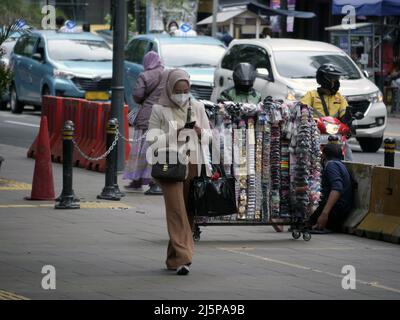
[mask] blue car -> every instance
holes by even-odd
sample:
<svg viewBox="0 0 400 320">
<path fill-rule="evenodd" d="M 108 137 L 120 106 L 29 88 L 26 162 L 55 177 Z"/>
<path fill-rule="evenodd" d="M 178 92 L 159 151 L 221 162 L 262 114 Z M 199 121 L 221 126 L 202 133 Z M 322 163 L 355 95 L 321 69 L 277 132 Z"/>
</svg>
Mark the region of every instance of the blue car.
<svg viewBox="0 0 400 320">
<path fill-rule="evenodd" d="M 68 97 L 85 98 L 89 100 L 96 100 L 109 101 L 111 92 L 112 66 L 112 51 L 104 39 L 99 36 L 86 32 L 68 33 L 70 32 L 44 31 L 34 31 L 19 38 L 10 57 L 10 67 L 13 72 L 14 76 L 10 89 L 10 104 L 12 113 L 22 113 L 25 104 L 33 105 L 36 109 L 40 108 L 43 95 L 50 95 Z"/>
<path fill-rule="evenodd" d="M 125 74 L 124 78 L 125 92 L 125 99 L 129 106 L 130 111 L 138 106 L 133 99 L 133 91 L 139 75 L 143 70 L 143 59 L 145 54 L 150 51 L 155 51 L 159 54 L 163 63 L 166 68 L 180 68 L 185 70 L 189 73 L 192 84 L 191 91 L 193 96 L 198 99 L 210 100 L 214 81 L 214 71 L 219 61 L 225 53 L 226 49 L 225 45 L 218 40 L 211 37 L 204 36 L 188 37 L 181 37 L 159 34 L 149 34 L 135 37 L 128 43 L 125 49 Z"/>
</svg>

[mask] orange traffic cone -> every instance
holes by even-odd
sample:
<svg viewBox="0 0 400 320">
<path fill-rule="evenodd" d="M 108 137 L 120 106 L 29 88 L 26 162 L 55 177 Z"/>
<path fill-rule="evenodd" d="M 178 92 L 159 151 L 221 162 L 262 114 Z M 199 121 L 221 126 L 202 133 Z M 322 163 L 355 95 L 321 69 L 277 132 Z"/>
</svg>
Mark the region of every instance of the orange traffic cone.
<svg viewBox="0 0 400 320">
<path fill-rule="evenodd" d="M 52 170 L 51 158 L 50 143 L 49 139 L 48 130 L 47 117 L 43 116 L 41 120 L 39 133 L 37 139 L 37 150 L 35 156 L 35 166 L 33 178 L 32 189 L 30 198 L 25 198 L 28 200 L 55 200 L 55 195 L 54 186 Z"/>
</svg>

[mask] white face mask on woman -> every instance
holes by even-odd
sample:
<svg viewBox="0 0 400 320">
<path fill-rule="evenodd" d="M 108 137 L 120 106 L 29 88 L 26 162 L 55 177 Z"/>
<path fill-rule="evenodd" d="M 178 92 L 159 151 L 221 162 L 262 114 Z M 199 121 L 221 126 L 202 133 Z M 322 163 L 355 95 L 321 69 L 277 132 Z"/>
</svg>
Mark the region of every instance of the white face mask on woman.
<svg viewBox="0 0 400 320">
<path fill-rule="evenodd" d="M 171 95 L 171 100 L 175 102 L 175 103 L 181 107 L 183 107 L 188 101 L 190 97 L 191 96 L 187 93 L 185 94 L 175 94 Z"/>
</svg>

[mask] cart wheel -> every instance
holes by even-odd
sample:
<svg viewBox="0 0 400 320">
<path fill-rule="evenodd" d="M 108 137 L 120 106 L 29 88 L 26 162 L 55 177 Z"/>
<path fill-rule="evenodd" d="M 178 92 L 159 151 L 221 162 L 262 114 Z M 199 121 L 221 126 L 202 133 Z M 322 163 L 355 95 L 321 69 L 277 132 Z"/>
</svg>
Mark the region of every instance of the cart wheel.
<svg viewBox="0 0 400 320">
<path fill-rule="evenodd" d="M 301 235 L 300 231 L 293 231 L 292 233 L 292 237 L 297 240 L 298 239 L 299 239 Z"/>
<path fill-rule="evenodd" d="M 308 232 L 304 232 L 303 235 L 303 240 L 306 241 L 310 241 L 311 239 L 311 234 Z"/>
<path fill-rule="evenodd" d="M 196 242 L 200 241 L 201 235 L 200 236 L 201 232 L 200 228 L 197 224 L 195 227 L 195 230 L 193 232 L 193 240 Z"/>
</svg>

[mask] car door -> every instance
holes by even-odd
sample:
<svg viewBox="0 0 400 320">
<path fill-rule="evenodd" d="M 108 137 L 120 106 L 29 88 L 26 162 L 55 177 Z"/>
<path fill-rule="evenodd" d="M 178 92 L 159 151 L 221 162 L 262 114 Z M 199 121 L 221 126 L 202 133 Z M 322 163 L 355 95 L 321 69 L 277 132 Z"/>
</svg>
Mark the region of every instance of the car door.
<svg viewBox="0 0 400 320">
<path fill-rule="evenodd" d="M 264 98 L 269 95 L 274 91 L 274 74 L 273 76 L 270 60 L 270 56 L 265 48 L 257 45 L 247 44 L 237 44 L 232 47 L 222 59 L 220 68 L 215 71 L 215 89 L 212 98 L 214 102 L 219 98 L 222 91 L 226 89 L 234 86 L 233 77 L 233 70 L 238 63 L 250 63 L 259 71 L 253 87 L 262 94 L 260 95 Z"/>
<path fill-rule="evenodd" d="M 228 50 L 222 59 L 219 66 L 214 73 L 214 88 L 211 96 L 211 100 L 215 103 L 223 91 L 233 86 L 234 85 L 232 77 L 233 70 L 235 65 L 238 58 L 239 51 L 238 50 L 238 46 L 234 46 Z"/>
<path fill-rule="evenodd" d="M 246 62 L 251 64 L 257 69 L 258 73 L 254 84 L 254 88 L 261 94 L 262 98 L 275 94 L 274 75 L 271 67 L 270 56 L 266 49 L 262 46 L 249 44 L 238 45 L 239 50 L 237 63 L 242 62 Z"/>
<path fill-rule="evenodd" d="M 40 60 L 31 59 L 30 66 L 32 82 L 31 87 L 31 101 L 36 105 L 41 105 L 41 92 L 43 79 L 46 68 L 45 61 L 46 63 L 45 50 L 45 43 L 43 38 L 39 38 L 36 46 L 33 53 L 39 53 L 43 58 Z"/>
<path fill-rule="evenodd" d="M 38 63 L 31 57 L 35 51 L 38 40 L 38 36 L 34 35 L 30 35 L 24 47 L 21 68 L 23 76 L 24 95 L 25 96 L 21 99 L 27 102 L 35 102 L 35 83 L 33 74 L 32 69 L 33 71 L 33 66 Z"/>
<path fill-rule="evenodd" d="M 27 93 L 28 85 L 29 81 L 29 77 L 26 59 L 24 55 L 25 47 L 27 45 L 29 37 L 26 35 L 20 37 L 16 44 L 11 58 L 10 65 L 13 75 L 14 83 L 17 94 L 20 100 L 25 100 Z"/>
<path fill-rule="evenodd" d="M 143 70 L 143 58 L 147 50 L 149 43 L 148 39 L 133 39 L 127 46 L 125 52 L 125 60 L 124 67 L 125 75 L 124 79 L 125 87 L 125 99 L 128 104 L 130 110 L 134 109 L 139 107 L 133 98 L 133 92 L 139 75 Z"/>
</svg>

